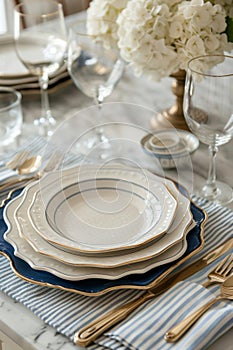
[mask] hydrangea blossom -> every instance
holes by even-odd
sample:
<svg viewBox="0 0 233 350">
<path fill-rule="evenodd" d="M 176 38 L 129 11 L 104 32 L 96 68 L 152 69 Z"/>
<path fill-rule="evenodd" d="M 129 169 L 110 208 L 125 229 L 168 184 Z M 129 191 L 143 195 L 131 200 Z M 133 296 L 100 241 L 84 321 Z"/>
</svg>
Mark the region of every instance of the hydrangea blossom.
<svg viewBox="0 0 233 350">
<path fill-rule="evenodd" d="M 192 58 L 200 55 L 215 54 L 223 54 L 224 51 L 229 51 L 233 48 L 233 44 L 229 43 L 227 36 L 224 32 L 226 28 L 226 15 L 230 15 L 232 8 L 232 0 L 116 0 L 93 0 L 88 11 L 89 28 L 91 33 L 102 39 L 109 46 L 117 46 L 123 59 L 130 64 L 137 76 L 144 74 L 150 78 L 157 81 L 176 72 L 180 69 L 186 69 L 188 61 Z M 91 25 L 91 19 L 97 19 L 97 25 Z"/>
<path fill-rule="evenodd" d="M 106 47 L 117 47 L 118 38 L 117 33 L 118 28 L 116 21 L 121 11 L 126 7 L 128 0 L 93 0 L 90 5 L 87 11 L 87 23 L 88 33 L 97 37 L 103 41 Z"/>
<path fill-rule="evenodd" d="M 226 15 L 233 19 L 233 4 L 232 0 L 211 0 L 209 1 L 213 4 L 218 4 L 222 6 L 225 10 L 226 11 Z"/>
<path fill-rule="evenodd" d="M 118 44 L 121 55 L 126 61 L 130 63 L 136 75 L 145 74 L 156 81 L 181 69 L 186 69 L 188 60 L 196 56 L 214 53 L 221 54 L 226 50 L 230 50 L 232 46 L 228 42 L 226 34 L 222 33 L 226 30 L 225 11 L 221 6 L 212 4 L 203 0 L 193 0 L 189 1 L 173 0 L 132 0 L 127 3 L 126 8 L 122 11 L 117 20 L 119 26 L 118 33 L 119 39 Z"/>
</svg>

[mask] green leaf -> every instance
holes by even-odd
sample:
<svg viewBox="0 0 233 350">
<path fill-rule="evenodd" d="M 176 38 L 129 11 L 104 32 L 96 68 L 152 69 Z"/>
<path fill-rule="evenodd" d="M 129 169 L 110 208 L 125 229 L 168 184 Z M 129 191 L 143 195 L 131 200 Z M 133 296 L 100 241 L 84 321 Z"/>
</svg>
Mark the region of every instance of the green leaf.
<svg viewBox="0 0 233 350">
<path fill-rule="evenodd" d="M 228 37 L 228 41 L 233 42 L 233 18 L 227 17 L 226 21 L 227 23 L 226 33 Z"/>
</svg>

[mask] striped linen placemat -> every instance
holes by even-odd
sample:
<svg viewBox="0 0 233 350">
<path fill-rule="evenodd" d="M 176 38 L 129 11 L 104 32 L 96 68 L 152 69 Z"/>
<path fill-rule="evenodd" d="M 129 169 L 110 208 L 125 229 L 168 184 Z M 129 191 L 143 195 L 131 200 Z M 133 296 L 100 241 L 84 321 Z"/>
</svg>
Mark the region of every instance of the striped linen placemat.
<svg viewBox="0 0 233 350">
<path fill-rule="evenodd" d="M 181 349 L 205 349 L 221 335 L 233 326 L 233 305 L 229 302 L 221 302 L 212 307 L 177 344 L 169 344 L 163 338 L 166 331 L 191 311 L 203 303 L 213 298 L 219 292 L 219 286 L 214 286 L 207 289 L 201 286 L 207 275 L 219 261 L 214 263 L 185 281 L 178 284 L 162 295 L 149 301 L 139 308 L 126 320 L 107 332 L 92 345 L 88 348 L 93 349 L 136 349 L 140 350 Z M 0 256 L 0 270 L 1 274 L 0 289 L 14 299 L 27 307 L 45 322 L 73 341 L 74 334 L 81 328 L 92 321 L 97 317 L 119 305 L 123 304 L 142 294 L 142 291 L 128 290 L 111 292 L 105 295 L 94 298 L 56 289 L 40 286 L 25 282 L 16 276 L 11 270 L 9 263 L 6 258 Z M 233 236 L 233 214 L 231 210 L 193 196 L 193 200 L 207 211 L 209 218 L 205 227 L 205 245 L 202 251 L 192 258 L 193 261 L 222 242 Z"/>
</svg>

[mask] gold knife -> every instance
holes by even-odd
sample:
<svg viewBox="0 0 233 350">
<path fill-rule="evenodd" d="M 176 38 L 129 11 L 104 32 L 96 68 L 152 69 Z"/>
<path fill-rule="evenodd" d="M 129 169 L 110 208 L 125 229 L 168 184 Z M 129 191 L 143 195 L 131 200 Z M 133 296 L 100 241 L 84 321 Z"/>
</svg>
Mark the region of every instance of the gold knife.
<svg viewBox="0 0 233 350">
<path fill-rule="evenodd" d="M 80 330 L 74 335 L 74 343 L 80 345 L 84 347 L 94 341 L 98 337 L 105 331 L 126 318 L 129 314 L 146 301 L 155 297 L 164 292 L 179 282 L 201 270 L 210 264 L 227 251 L 233 247 L 233 237 L 227 241 L 216 248 L 198 260 L 190 264 L 169 277 L 166 277 L 154 287 L 148 290 L 138 298 L 135 299 L 128 303 L 118 307 L 103 315 L 89 324 L 84 327 Z"/>
</svg>

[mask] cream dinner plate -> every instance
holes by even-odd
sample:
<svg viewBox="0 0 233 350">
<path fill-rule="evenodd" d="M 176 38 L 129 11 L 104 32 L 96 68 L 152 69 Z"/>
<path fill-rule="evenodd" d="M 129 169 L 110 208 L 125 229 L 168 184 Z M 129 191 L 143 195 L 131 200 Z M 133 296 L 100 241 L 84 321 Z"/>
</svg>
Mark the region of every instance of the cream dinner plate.
<svg viewBox="0 0 233 350">
<path fill-rule="evenodd" d="M 23 238 L 32 246 L 35 251 L 42 255 L 51 257 L 66 264 L 78 266 L 87 266 L 111 268 L 148 260 L 165 253 L 169 254 L 169 250 L 173 246 L 180 242 L 182 242 L 189 228 L 192 221 L 192 215 L 189 209 L 189 200 L 181 194 L 173 183 L 169 181 L 171 190 L 177 198 L 178 204 L 177 213 L 168 233 L 155 241 L 152 241 L 151 244 L 141 247 L 141 249 L 132 249 L 125 251 L 121 251 L 111 252 L 111 254 L 104 253 L 100 254 L 87 254 L 79 253 L 73 254 L 69 252 L 61 250 L 50 244 L 39 235 L 37 230 L 32 226 L 27 216 L 28 209 L 32 203 L 25 200 L 23 192 L 19 198 L 19 205 L 14 215 L 19 227 L 19 235 Z M 34 187 L 28 190 L 32 190 L 35 196 L 38 193 Z M 30 200 L 33 202 L 33 195 Z M 39 192 L 39 187 L 37 184 L 37 189 Z M 169 255 L 165 256 L 169 259 Z"/>
<path fill-rule="evenodd" d="M 95 253 L 109 252 L 138 247 L 160 237 L 169 229 L 177 209 L 177 201 L 162 182 L 157 181 L 146 173 L 141 174 L 129 168 L 123 167 L 116 168 L 107 166 L 103 169 L 88 166 L 81 169 L 82 175 L 77 179 L 75 175 L 80 174 L 80 168 L 76 168 L 69 176 L 67 172 L 57 179 L 58 174 L 48 174 L 47 178 L 41 181 L 41 191 L 34 194 L 33 189 L 25 193 L 25 200 L 31 202 L 28 213 L 33 226 L 45 240 L 58 247 L 72 252 Z"/>
<path fill-rule="evenodd" d="M 178 242 L 182 241 L 192 220 L 192 215 L 188 210 L 182 217 L 183 206 L 180 204 L 179 211 L 173 224 L 174 228 L 171 232 L 168 230 L 167 234 L 161 237 L 160 239 L 138 249 L 132 249 L 120 252 L 111 252 L 111 254 L 103 253 L 94 255 L 79 253 L 74 254 L 67 251 L 63 251 L 55 246 L 52 245 L 41 237 L 31 224 L 27 217 L 27 210 L 31 202 L 25 201 L 23 196 L 15 213 L 15 217 L 20 227 L 20 236 L 28 241 L 35 251 L 46 256 L 49 256 L 64 263 L 77 266 L 82 266 L 105 267 L 110 268 L 138 262 L 150 259 L 153 257 L 158 256 L 167 250 Z M 30 198 L 33 202 L 33 197 Z"/>
<path fill-rule="evenodd" d="M 52 258 L 38 253 L 32 247 L 25 239 L 21 237 L 22 230 L 24 230 L 24 226 L 22 226 L 15 219 L 22 197 L 20 196 L 10 202 L 6 207 L 4 217 L 8 224 L 8 229 L 4 235 L 4 239 L 13 246 L 15 255 L 28 263 L 33 269 L 50 272 L 56 276 L 71 281 L 76 281 L 94 278 L 102 278 L 112 280 L 117 279 L 130 274 L 142 274 L 157 266 L 171 262 L 179 258 L 185 251 L 187 247 L 187 243 L 185 238 L 171 247 L 165 252 L 156 257 L 149 260 L 134 264 L 129 265 L 125 265 L 121 267 L 116 267 L 112 269 L 105 268 L 78 266 L 73 266 L 65 264 L 61 261 L 56 260 Z M 60 256 L 64 256 L 63 255 L 60 250 Z M 26 224 L 27 219 L 23 220 Z"/>
</svg>

